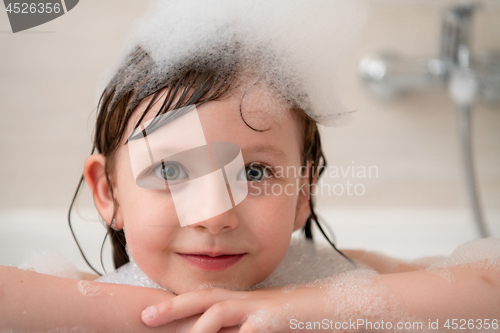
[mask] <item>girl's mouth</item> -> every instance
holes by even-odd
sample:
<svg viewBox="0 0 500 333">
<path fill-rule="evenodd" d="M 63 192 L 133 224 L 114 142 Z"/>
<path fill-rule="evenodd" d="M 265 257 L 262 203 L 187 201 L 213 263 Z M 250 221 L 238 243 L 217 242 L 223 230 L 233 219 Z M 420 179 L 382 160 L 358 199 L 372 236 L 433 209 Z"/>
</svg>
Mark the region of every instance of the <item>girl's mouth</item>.
<svg viewBox="0 0 500 333">
<path fill-rule="evenodd" d="M 204 270 L 214 271 L 223 270 L 228 268 L 237 263 L 245 254 L 229 254 L 217 255 L 195 254 L 190 254 L 176 253 L 184 260 L 189 264 L 197 268 Z"/>
</svg>

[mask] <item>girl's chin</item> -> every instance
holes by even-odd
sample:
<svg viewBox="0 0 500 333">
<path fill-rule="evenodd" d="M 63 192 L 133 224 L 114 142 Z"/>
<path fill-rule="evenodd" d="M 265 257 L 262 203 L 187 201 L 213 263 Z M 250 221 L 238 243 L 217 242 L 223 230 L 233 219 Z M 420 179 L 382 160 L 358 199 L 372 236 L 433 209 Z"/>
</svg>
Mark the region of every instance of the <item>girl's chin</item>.
<svg viewBox="0 0 500 333">
<path fill-rule="evenodd" d="M 251 289 L 256 283 L 251 283 L 248 281 L 221 281 L 216 281 L 218 282 L 208 281 L 205 282 L 201 281 L 191 282 L 187 282 L 173 286 L 171 285 L 165 286 L 166 289 L 178 295 L 193 291 L 201 290 L 206 289 L 213 289 L 217 288 L 238 291 L 247 291 Z"/>
</svg>

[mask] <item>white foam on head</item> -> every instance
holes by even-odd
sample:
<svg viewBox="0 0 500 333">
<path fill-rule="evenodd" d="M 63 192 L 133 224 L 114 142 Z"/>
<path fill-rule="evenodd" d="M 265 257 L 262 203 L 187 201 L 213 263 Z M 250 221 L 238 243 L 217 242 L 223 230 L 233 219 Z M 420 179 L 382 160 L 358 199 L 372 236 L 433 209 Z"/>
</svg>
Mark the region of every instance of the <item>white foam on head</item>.
<svg viewBox="0 0 500 333">
<path fill-rule="evenodd" d="M 135 22 L 124 49 L 113 72 L 117 72 L 138 46 L 151 56 L 155 66 L 149 70 L 147 84 L 154 85 L 155 72 L 158 76 L 170 75 L 180 68 L 193 63 L 199 68 L 208 67 L 229 69 L 236 62 L 244 68 L 254 71 L 261 78 L 265 80 L 297 107 L 303 109 L 314 119 L 325 126 L 343 122 L 338 116 L 347 112 L 336 95 L 336 78 L 337 69 L 364 25 L 367 14 L 367 7 L 364 0 L 317 0 L 313 1 L 293 0 L 171 0 L 167 1 L 153 1 L 144 16 Z"/>
</svg>

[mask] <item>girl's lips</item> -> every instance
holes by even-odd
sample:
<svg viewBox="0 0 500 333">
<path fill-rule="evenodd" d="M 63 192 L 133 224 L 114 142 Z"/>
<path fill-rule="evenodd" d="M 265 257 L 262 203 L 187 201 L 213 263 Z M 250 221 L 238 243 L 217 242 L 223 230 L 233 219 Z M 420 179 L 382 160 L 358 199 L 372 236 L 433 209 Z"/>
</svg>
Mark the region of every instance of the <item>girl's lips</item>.
<svg viewBox="0 0 500 333">
<path fill-rule="evenodd" d="M 212 256 L 201 254 L 189 254 L 177 253 L 184 260 L 189 264 L 200 269 L 213 271 L 222 270 L 226 269 L 235 264 L 246 254 L 223 255 Z"/>
</svg>

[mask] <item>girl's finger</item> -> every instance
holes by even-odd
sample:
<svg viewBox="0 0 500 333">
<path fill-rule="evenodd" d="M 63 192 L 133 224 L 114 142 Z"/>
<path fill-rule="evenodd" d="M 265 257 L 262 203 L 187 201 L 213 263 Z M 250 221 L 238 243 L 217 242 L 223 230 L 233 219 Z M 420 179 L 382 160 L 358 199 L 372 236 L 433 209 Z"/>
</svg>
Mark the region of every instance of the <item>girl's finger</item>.
<svg viewBox="0 0 500 333">
<path fill-rule="evenodd" d="M 244 324 L 243 322 L 243 324 L 238 332 L 241 333 L 257 333 L 257 330 L 252 326 L 251 322 L 247 320 Z"/>
<path fill-rule="evenodd" d="M 203 290 L 191 292 L 177 296 L 167 301 L 149 307 L 142 312 L 141 317 L 144 324 L 151 327 L 156 327 L 170 322 L 176 320 L 189 317 L 204 312 L 214 304 L 236 298 L 241 298 L 244 292 L 238 292 L 222 289 L 206 289 L 208 290 Z"/>
<path fill-rule="evenodd" d="M 240 329 L 239 327 L 232 327 L 228 328 L 223 328 L 217 333 L 238 333 Z"/>
<path fill-rule="evenodd" d="M 221 329 L 225 327 L 230 327 L 240 325 L 245 319 L 248 313 L 253 312 L 253 307 L 250 306 L 248 301 L 244 302 L 231 300 L 217 303 L 211 307 L 202 315 L 191 329 L 190 333 L 217 333 Z"/>
</svg>

